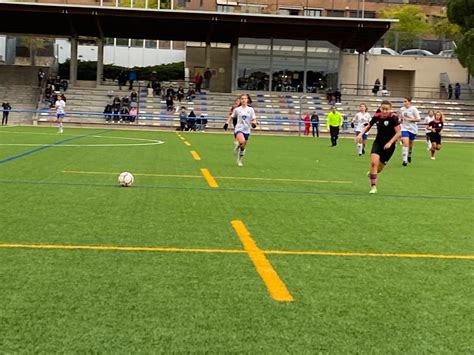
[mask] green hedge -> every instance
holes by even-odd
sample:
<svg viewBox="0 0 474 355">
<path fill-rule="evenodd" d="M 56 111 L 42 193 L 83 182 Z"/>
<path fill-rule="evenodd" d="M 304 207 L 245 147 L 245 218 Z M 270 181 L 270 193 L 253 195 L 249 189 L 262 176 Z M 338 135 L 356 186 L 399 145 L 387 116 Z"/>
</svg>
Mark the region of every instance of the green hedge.
<svg viewBox="0 0 474 355">
<path fill-rule="evenodd" d="M 114 80 L 117 79 L 119 72 L 124 70 L 127 74 L 129 70 L 135 70 L 138 80 L 151 80 L 155 76 L 157 80 L 161 81 L 178 80 L 184 80 L 184 62 L 177 62 L 179 63 L 164 64 L 155 66 L 130 68 L 111 65 L 104 65 L 104 79 L 110 79 Z M 87 61 L 78 61 L 78 80 L 96 80 L 97 62 Z M 69 78 L 69 60 L 59 65 L 59 75 L 63 78 Z"/>
</svg>

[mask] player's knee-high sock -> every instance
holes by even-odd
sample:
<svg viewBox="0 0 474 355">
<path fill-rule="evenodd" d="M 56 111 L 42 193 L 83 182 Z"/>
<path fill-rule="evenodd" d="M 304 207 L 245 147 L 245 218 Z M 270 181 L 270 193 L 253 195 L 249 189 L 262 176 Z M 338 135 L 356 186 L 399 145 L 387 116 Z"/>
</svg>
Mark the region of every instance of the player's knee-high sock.
<svg viewBox="0 0 474 355">
<path fill-rule="evenodd" d="M 436 150 L 433 146 L 431 149 L 431 157 L 434 157 L 436 152 Z"/>
<path fill-rule="evenodd" d="M 413 147 L 409 147 L 408 150 L 408 157 L 411 158 L 412 156 Z"/>
<path fill-rule="evenodd" d="M 369 175 L 371 186 L 375 186 L 377 183 L 377 174 L 371 174 Z"/>
<path fill-rule="evenodd" d="M 408 147 L 402 147 L 402 160 L 403 162 L 407 162 L 408 160 Z"/>
</svg>

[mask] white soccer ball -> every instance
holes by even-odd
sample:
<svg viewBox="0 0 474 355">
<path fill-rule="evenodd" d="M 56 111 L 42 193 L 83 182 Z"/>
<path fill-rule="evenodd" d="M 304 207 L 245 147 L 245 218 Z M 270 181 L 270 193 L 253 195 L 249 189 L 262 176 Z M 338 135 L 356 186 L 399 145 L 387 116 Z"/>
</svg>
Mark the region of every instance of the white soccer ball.
<svg viewBox="0 0 474 355">
<path fill-rule="evenodd" d="M 118 181 L 121 186 L 128 187 L 132 185 L 134 181 L 134 179 L 133 175 L 129 172 L 123 172 L 119 175 L 118 180 Z"/>
</svg>

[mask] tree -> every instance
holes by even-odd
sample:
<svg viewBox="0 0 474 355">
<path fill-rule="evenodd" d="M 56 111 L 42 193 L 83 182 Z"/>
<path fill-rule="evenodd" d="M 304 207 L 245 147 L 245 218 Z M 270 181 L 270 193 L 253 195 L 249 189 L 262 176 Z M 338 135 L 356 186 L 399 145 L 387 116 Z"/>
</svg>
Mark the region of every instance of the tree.
<svg viewBox="0 0 474 355">
<path fill-rule="evenodd" d="M 21 36 L 23 37 L 18 37 L 19 41 L 25 46 L 29 48 L 30 56 L 30 65 L 35 66 L 36 64 L 36 58 L 37 50 L 40 49 L 45 48 L 46 41 L 43 39 L 31 37 Z"/>
<path fill-rule="evenodd" d="M 457 42 L 457 47 L 456 51 L 459 60 L 462 65 L 467 68 L 470 74 L 474 76 L 474 0 L 448 0 L 447 7 L 448 11 L 447 11 L 449 20 L 454 23 L 460 26 L 463 37 Z"/>
<path fill-rule="evenodd" d="M 434 22 L 432 26 L 433 32 L 438 35 L 442 35 L 449 38 L 454 38 L 461 33 L 461 28 L 460 26 L 449 21 L 450 20 L 446 17 L 442 17 L 442 18 Z"/>
<path fill-rule="evenodd" d="M 420 34 L 431 32 L 431 28 L 426 15 L 421 8 L 415 5 L 405 5 L 401 7 L 381 10 L 378 15 L 378 17 L 383 18 L 397 19 L 400 21 L 392 26 L 386 37 L 386 46 L 400 50 L 412 47 L 415 40 L 418 39 Z"/>
<path fill-rule="evenodd" d="M 384 18 L 398 19 L 400 21 L 391 27 L 391 30 L 401 32 L 421 33 L 425 33 L 430 32 L 430 26 L 426 15 L 421 8 L 415 5 L 405 5 L 398 8 L 380 10 L 379 17 Z"/>
</svg>

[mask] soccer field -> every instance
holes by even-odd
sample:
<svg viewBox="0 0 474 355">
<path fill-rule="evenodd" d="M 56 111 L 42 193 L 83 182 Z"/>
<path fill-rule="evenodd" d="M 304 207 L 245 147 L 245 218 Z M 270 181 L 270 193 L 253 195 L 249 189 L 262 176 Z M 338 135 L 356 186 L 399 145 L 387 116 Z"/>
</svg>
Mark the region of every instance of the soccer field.
<svg viewBox="0 0 474 355">
<path fill-rule="evenodd" d="M 69 128 L 60 136 L 53 127 L 1 127 L 0 138 L 0 353 L 32 352 L 145 353 L 163 352 L 334 353 L 472 353 L 474 251 L 473 227 L 474 175 L 474 153 L 472 144 L 445 142 L 435 161 L 430 160 L 423 137 L 415 145 L 413 164 L 402 168 L 400 146 L 379 178 L 377 195 L 369 195 L 368 171 L 369 153 L 359 158 L 353 140 L 341 138 L 337 147 L 331 149 L 329 138 L 251 136 L 243 167 L 236 167 L 231 134 L 188 133 Z M 121 171 L 132 171 L 136 180 L 131 188 L 118 187 L 117 177 Z M 374 139 L 369 135 L 368 152 Z"/>
</svg>

